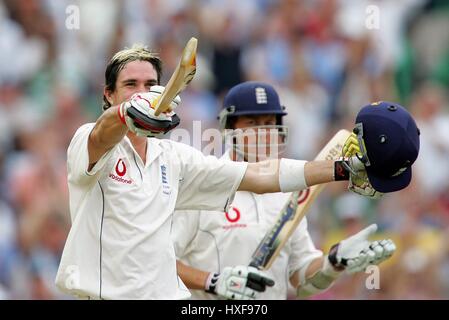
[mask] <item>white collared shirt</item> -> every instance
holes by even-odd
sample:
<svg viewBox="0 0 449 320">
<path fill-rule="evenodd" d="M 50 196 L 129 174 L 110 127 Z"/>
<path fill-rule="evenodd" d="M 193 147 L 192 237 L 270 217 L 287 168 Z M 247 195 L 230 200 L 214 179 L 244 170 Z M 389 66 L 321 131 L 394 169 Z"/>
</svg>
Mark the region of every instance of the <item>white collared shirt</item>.
<svg viewBox="0 0 449 320">
<path fill-rule="evenodd" d="M 188 265 L 209 272 L 221 272 L 225 266 L 248 265 L 255 250 L 267 231 L 272 227 L 285 204 L 289 199 L 291 193 L 277 193 L 255 194 L 250 192 L 238 191 L 228 211 L 175 211 L 173 220 L 172 235 L 177 258 Z M 271 300 L 287 298 L 290 274 L 306 266 L 314 259 L 322 256 L 322 252 L 316 249 L 307 229 L 307 221 L 305 216 L 289 239 L 269 270 L 265 271 L 275 281 L 275 285 L 259 295 L 258 298 Z M 219 297 L 201 290 L 191 290 L 193 299 L 218 299 Z M 232 162 L 228 152 L 222 158 L 223 162 Z"/>
<path fill-rule="evenodd" d="M 95 124 L 85 124 L 77 130 L 68 149 L 68 180 L 72 226 L 66 242 L 56 280 L 57 286 L 65 292 L 82 297 L 98 299 L 180 299 L 187 298 L 191 295 L 177 276 L 175 255 L 170 236 L 173 211 L 177 209 L 184 210 L 192 209 L 221 210 L 225 208 L 240 184 L 247 167 L 244 163 L 224 163 L 213 157 L 206 157 L 200 152 L 187 145 L 168 140 L 148 139 L 146 163 L 141 160 L 127 136 L 99 160 L 91 171 L 87 172 L 89 163 L 87 144 L 89 135 Z"/>
</svg>

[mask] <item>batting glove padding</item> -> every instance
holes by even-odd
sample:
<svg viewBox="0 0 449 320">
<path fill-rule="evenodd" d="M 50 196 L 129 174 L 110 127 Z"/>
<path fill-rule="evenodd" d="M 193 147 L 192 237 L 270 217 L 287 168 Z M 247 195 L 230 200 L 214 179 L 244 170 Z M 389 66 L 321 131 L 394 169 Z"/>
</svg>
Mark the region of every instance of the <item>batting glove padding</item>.
<svg viewBox="0 0 449 320">
<path fill-rule="evenodd" d="M 342 156 L 346 161 L 342 161 L 341 164 L 349 177 L 349 184 L 348 189 L 353 192 L 369 198 L 378 199 L 384 194 L 374 189 L 368 178 L 364 163 L 364 158 L 363 153 L 360 149 L 359 142 L 356 135 L 353 132 L 348 138 L 344 144 L 342 151 Z"/>
<path fill-rule="evenodd" d="M 368 237 L 376 232 L 377 228 L 377 224 L 373 224 L 358 233 L 340 242 L 332 247 L 329 253 L 328 258 L 335 269 L 340 270 L 344 270 L 350 274 L 363 271 L 370 265 L 378 265 L 383 261 L 391 257 L 396 249 L 394 242 L 389 239 L 378 241 L 369 242 Z"/>
<path fill-rule="evenodd" d="M 342 156 L 348 158 L 360 153 L 360 149 L 356 135 L 353 133 L 351 133 L 351 134 L 345 142 L 342 151 Z"/>
<path fill-rule="evenodd" d="M 343 163 L 343 164 L 349 172 L 349 182 L 348 189 L 353 192 L 369 198 L 377 199 L 383 196 L 383 193 L 376 191 L 370 182 L 366 171 L 363 164 L 357 156 L 353 156 Z"/>
<path fill-rule="evenodd" d="M 211 273 L 206 283 L 205 291 L 211 293 L 216 294 L 222 298 L 234 300 L 252 300 L 256 299 L 258 292 L 264 292 L 267 286 L 273 286 L 275 282 L 263 272 L 254 267 L 246 266 L 235 266 L 233 267 L 225 267 L 223 271 L 220 274 L 216 273 Z"/>
<path fill-rule="evenodd" d="M 155 112 L 154 108 L 164 89 L 164 86 L 152 86 L 149 92 L 137 93 L 133 95 L 130 99 L 120 105 L 118 111 L 119 117 L 129 130 L 140 136 L 158 137 L 166 133 L 176 127 L 180 123 L 180 119 L 173 111 L 181 102 L 179 95 L 171 102 L 170 106 L 171 110 L 168 112 L 162 112 L 159 116 L 155 116 Z"/>
</svg>

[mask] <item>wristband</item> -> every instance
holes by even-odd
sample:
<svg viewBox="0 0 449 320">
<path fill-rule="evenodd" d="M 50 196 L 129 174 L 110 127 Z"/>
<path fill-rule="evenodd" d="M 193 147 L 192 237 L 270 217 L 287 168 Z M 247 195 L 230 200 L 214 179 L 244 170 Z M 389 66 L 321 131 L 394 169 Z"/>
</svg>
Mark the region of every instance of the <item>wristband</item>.
<svg viewBox="0 0 449 320">
<path fill-rule="evenodd" d="M 119 105 L 117 111 L 118 116 L 121 122 L 126 125 L 125 117 L 124 116 L 122 108 L 123 110 L 123 103 Z"/>
<path fill-rule="evenodd" d="M 349 180 L 349 172 L 346 168 L 345 166 L 349 166 L 349 162 L 344 160 L 336 160 L 334 163 L 334 181 L 338 181 Z"/>
<path fill-rule="evenodd" d="M 324 258 L 325 263 L 325 267 L 323 267 L 323 271 L 325 270 L 329 275 L 333 276 L 344 270 L 346 268 L 345 264 L 347 260 L 343 259 L 342 263 L 338 263 L 337 258 L 337 252 L 340 245 L 339 243 L 333 245 L 331 249 L 329 250 L 329 254 L 325 257 Z"/>
<path fill-rule="evenodd" d="M 342 263 L 338 263 L 337 258 L 337 252 L 339 247 L 339 243 L 332 246 L 327 257 L 325 257 L 325 263 L 327 259 L 327 261 L 333 266 L 330 268 L 323 268 L 328 270 L 325 271 L 333 270 L 331 268 L 333 267 L 334 271 L 333 269 L 334 272 L 341 271 L 343 271 L 345 268 L 345 261 L 342 261 Z"/>
<path fill-rule="evenodd" d="M 220 274 L 218 273 L 214 273 L 210 272 L 208 277 L 206 281 L 205 287 L 205 291 L 209 293 L 216 294 L 216 285 Z"/>
<path fill-rule="evenodd" d="M 305 173 L 304 168 L 307 161 L 300 160 L 296 160 L 281 158 L 279 166 L 279 184 L 281 192 L 290 192 L 294 191 L 303 190 L 308 187 L 305 180 Z"/>
</svg>

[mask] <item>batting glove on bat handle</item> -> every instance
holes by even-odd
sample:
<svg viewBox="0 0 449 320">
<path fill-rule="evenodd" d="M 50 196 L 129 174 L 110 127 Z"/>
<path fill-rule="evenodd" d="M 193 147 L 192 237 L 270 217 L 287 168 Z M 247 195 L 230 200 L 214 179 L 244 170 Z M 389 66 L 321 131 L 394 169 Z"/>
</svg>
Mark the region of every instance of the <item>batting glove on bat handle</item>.
<svg viewBox="0 0 449 320">
<path fill-rule="evenodd" d="M 172 111 L 181 103 L 181 101 L 178 95 L 170 104 L 170 111 L 162 113 L 156 117 L 154 108 L 164 89 L 162 86 L 152 86 L 149 92 L 137 93 L 132 96 L 129 100 L 121 104 L 118 109 L 118 115 L 121 121 L 127 126 L 129 130 L 140 136 L 159 137 L 164 134 L 173 129 L 180 123 L 180 118 Z"/>
<path fill-rule="evenodd" d="M 205 291 L 219 296 L 226 299 L 237 300 L 252 300 L 256 299 L 259 292 L 264 292 L 267 286 L 271 287 L 274 285 L 274 281 L 263 272 L 251 266 L 236 266 L 232 267 L 225 267 L 221 273 L 211 273 L 207 281 L 206 282 Z"/>
<path fill-rule="evenodd" d="M 332 247 L 329 252 L 328 258 L 334 269 L 339 271 L 344 270 L 350 274 L 363 271 L 370 265 L 377 265 L 391 257 L 397 248 L 391 239 L 386 239 L 379 241 L 369 242 L 368 237 L 376 232 L 377 228 L 377 224 L 372 224 L 358 233 L 340 242 Z"/>
<path fill-rule="evenodd" d="M 358 156 L 353 156 L 349 158 L 341 158 L 334 162 L 334 180 L 337 181 L 349 180 L 348 189 L 351 191 L 360 195 L 374 199 L 377 199 L 383 196 L 384 194 L 374 189 L 369 180 L 365 167 L 363 163 Z"/>
</svg>

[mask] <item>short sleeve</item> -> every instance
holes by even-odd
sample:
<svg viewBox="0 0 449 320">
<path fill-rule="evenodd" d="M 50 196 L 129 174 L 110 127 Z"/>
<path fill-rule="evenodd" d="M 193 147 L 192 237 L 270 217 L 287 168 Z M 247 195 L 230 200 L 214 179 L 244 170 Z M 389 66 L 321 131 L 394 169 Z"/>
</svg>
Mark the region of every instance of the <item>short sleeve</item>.
<svg viewBox="0 0 449 320">
<path fill-rule="evenodd" d="M 189 253 L 189 249 L 197 234 L 199 226 L 200 211 L 195 210 L 193 211 L 175 211 L 173 215 L 173 220 L 171 232 L 171 238 L 173 242 L 175 250 L 176 258 L 181 259 Z"/>
<path fill-rule="evenodd" d="M 196 210 L 225 211 L 232 201 L 233 197 L 239 186 L 247 168 L 247 163 L 222 160 L 212 156 L 205 156 L 197 150 L 181 143 L 177 143 L 176 150 L 181 163 L 179 192 L 175 210 Z"/>
<path fill-rule="evenodd" d="M 88 171 L 89 164 L 88 139 L 90 134 L 96 123 L 89 123 L 80 127 L 76 132 L 70 143 L 67 153 L 67 158 L 68 180 L 73 183 L 82 184 L 92 182 L 92 180 L 97 180 L 96 176 L 100 171 L 113 153 L 117 146 L 116 146 L 107 152 L 100 158 L 92 169 Z"/>
<path fill-rule="evenodd" d="M 289 260 L 289 273 L 290 277 L 295 271 L 307 266 L 311 261 L 322 256 L 323 252 L 317 249 L 316 248 L 307 229 L 307 221 L 305 217 L 300 223 L 298 227 L 294 232 L 291 239 L 291 254 Z"/>
</svg>

